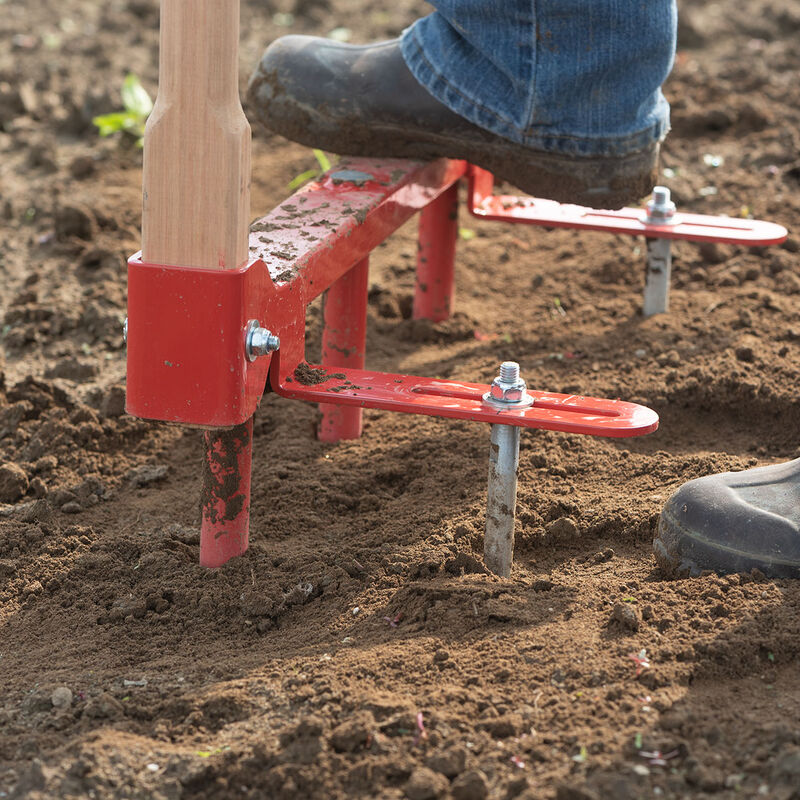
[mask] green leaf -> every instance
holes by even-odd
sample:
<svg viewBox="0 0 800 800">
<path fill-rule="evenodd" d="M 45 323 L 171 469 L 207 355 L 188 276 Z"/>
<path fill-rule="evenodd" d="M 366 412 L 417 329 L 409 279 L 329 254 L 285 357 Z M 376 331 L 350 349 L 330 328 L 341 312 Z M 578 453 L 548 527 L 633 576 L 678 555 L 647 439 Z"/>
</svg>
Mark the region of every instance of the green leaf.
<svg viewBox="0 0 800 800">
<path fill-rule="evenodd" d="M 321 170 L 324 172 L 328 171 L 331 167 L 331 162 L 328 156 L 321 150 L 317 149 L 313 149 L 313 152 L 316 158 Z"/>
<path fill-rule="evenodd" d="M 99 130 L 99 136 L 105 137 L 126 129 L 126 123 L 130 116 L 128 112 L 114 112 L 109 114 L 98 116 L 93 119 L 93 123 Z"/>
<path fill-rule="evenodd" d="M 294 191 L 309 180 L 317 176 L 318 172 L 317 170 L 311 169 L 299 174 L 289 182 L 288 187 L 289 191 Z"/>
<path fill-rule="evenodd" d="M 581 746 L 578 754 L 572 756 L 572 760 L 577 763 L 585 763 L 588 758 L 588 752 L 586 746 Z"/>
<path fill-rule="evenodd" d="M 321 151 L 314 148 L 314 156 L 317 160 L 317 164 L 319 164 L 319 168 L 324 172 L 327 172 L 331 167 L 331 161 L 326 154 Z"/>
<path fill-rule="evenodd" d="M 132 114 L 144 119 L 148 117 L 153 108 L 153 103 L 149 95 L 142 85 L 138 77 L 131 73 L 126 76 L 122 89 L 122 99 L 125 109 Z"/>
</svg>

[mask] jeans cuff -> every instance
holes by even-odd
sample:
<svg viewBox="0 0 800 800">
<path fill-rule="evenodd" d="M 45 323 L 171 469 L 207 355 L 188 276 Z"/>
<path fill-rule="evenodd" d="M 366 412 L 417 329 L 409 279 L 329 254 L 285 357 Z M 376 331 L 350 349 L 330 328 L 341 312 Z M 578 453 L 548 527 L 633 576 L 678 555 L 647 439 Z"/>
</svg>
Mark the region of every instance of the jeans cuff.
<svg viewBox="0 0 800 800">
<path fill-rule="evenodd" d="M 589 137 L 565 131 L 557 131 L 545 126 L 522 129 L 496 111 L 480 103 L 478 99 L 467 96 L 462 90 L 452 84 L 443 73 L 429 59 L 419 38 L 416 23 L 403 31 L 400 41 L 402 55 L 407 66 L 418 82 L 435 98 L 455 113 L 482 128 L 509 140 L 536 150 L 574 156 L 597 156 L 606 157 L 623 156 L 645 150 L 653 144 L 662 141 L 670 130 L 669 115 L 669 105 L 659 90 L 655 111 L 656 121 L 643 130 L 616 137 L 612 136 Z"/>
</svg>

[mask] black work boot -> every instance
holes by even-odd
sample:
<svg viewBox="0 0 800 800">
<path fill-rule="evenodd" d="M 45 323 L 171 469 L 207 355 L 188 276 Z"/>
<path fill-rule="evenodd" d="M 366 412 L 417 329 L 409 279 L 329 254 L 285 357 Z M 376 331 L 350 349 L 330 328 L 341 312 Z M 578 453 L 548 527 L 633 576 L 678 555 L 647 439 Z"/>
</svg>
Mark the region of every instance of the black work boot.
<svg viewBox="0 0 800 800">
<path fill-rule="evenodd" d="M 654 186 L 659 146 L 656 142 L 641 151 L 618 157 L 579 157 L 535 150 L 484 130 L 449 110 L 419 84 L 404 62 L 398 39 L 361 47 L 308 36 L 284 36 L 268 47 L 250 81 L 248 95 L 249 107 L 267 129 L 299 143 L 344 155 L 410 158 L 428 160 L 443 157 L 467 160 L 533 195 L 592 207 L 615 208 L 639 201 Z"/>
<path fill-rule="evenodd" d="M 789 462 L 732 473 L 723 473 L 692 480 L 682 486 L 667 502 L 662 512 L 654 545 L 656 559 L 662 570 L 671 575 L 696 575 L 707 569 L 719 573 L 748 572 L 755 568 L 772 578 L 800 577 L 800 458 Z"/>
</svg>

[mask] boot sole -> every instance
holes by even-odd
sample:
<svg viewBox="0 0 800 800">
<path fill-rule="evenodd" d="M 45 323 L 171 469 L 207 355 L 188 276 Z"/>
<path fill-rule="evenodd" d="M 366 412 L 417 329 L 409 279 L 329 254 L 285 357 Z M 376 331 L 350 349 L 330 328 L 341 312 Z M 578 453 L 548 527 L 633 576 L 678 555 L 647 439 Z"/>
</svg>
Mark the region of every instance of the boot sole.
<svg viewBox="0 0 800 800">
<path fill-rule="evenodd" d="M 800 578 L 800 560 L 768 558 L 731 547 L 726 547 L 697 535 L 681 526 L 679 522 L 665 510 L 660 518 L 657 535 L 653 543 L 655 559 L 660 570 L 668 577 L 695 577 L 707 570 L 721 574 L 748 573 L 757 568 L 769 578 Z"/>
<path fill-rule="evenodd" d="M 637 202 L 651 191 L 656 180 L 659 144 L 655 143 L 645 150 L 618 158 L 574 157 L 527 149 L 513 142 L 487 134 L 487 140 L 477 141 L 421 130 L 378 123 L 367 127 L 362 120 L 348 120 L 327 116 L 318 109 L 283 100 L 268 76 L 261 73 L 255 75 L 248 92 L 250 106 L 258 120 L 267 130 L 309 147 L 319 147 L 341 155 L 376 157 L 393 157 L 429 160 L 443 157 L 466 160 L 491 172 L 499 179 L 510 183 L 531 195 L 597 208 L 614 209 Z M 271 113 L 269 117 L 260 113 L 259 109 L 269 106 Z M 259 101 L 259 93 L 264 90 L 266 100 Z M 520 158 L 520 150 L 524 150 L 524 163 Z"/>
</svg>

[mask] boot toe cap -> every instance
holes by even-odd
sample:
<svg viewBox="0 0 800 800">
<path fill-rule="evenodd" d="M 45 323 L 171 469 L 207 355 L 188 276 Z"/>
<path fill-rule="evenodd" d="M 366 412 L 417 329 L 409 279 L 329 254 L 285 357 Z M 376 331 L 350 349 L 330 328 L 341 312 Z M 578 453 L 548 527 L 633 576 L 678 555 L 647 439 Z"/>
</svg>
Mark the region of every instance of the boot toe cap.
<svg viewBox="0 0 800 800">
<path fill-rule="evenodd" d="M 673 575 L 697 575 L 706 570 L 722 573 L 748 572 L 756 568 L 772 577 L 800 577 L 800 533 L 796 520 L 784 515 L 781 505 L 770 511 L 770 502 L 755 503 L 750 500 L 753 493 L 758 497 L 771 497 L 765 488 L 763 471 L 769 467 L 751 471 L 713 475 L 693 480 L 683 485 L 668 500 L 660 516 L 654 547 L 657 562 L 665 573 Z M 757 473 L 757 481 L 750 482 L 746 476 Z M 768 484 L 774 497 L 775 484 Z"/>
</svg>

